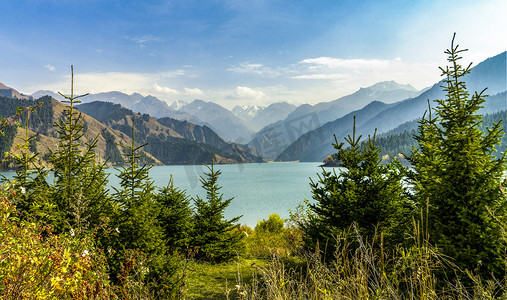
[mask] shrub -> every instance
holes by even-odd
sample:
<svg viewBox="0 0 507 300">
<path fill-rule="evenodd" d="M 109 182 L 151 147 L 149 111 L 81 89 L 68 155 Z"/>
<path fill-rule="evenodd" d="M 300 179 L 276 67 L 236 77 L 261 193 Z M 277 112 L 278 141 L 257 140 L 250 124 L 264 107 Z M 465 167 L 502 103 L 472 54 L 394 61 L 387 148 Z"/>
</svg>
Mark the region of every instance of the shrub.
<svg viewBox="0 0 507 300">
<path fill-rule="evenodd" d="M 1 298 L 18 299 L 24 298 L 35 299 L 67 299 L 108 298 L 113 295 L 108 277 L 107 266 L 103 253 L 95 247 L 92 236 L 77 236 L 72 232 L 65 234 L 57 235 L 53 234 L 51 228 L 36 222 L 25 219 L 19 219 L 17 211 L 12 202 L 18 195 L 11 189 L 4 186 L 0 192 L 0 292 Z"/>
</svg>

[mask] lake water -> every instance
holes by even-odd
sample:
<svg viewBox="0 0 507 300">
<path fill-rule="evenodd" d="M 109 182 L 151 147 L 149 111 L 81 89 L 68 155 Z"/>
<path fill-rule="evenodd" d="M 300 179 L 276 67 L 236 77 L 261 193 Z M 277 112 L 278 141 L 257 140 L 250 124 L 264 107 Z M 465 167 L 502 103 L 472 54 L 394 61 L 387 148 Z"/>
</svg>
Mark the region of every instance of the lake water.
<svg viewBox="0 0 507 300">
<path fill-rule="evenodd" d="M 243 215 L 239 223 L 255 226 L 258 220 L 267 219 L 269 214 L 276 213 L 286 219 L 289 215 L 289 209 L 293 209 L 306 198 L 311 199 L 310 177 L 316 182 L 318 172 L 321 173 L 320 163 L 264 163 L 260 164 L 218 165 L 214 166 L 222 172 L 217 184 L 222 187 L 221 191 L 224 195 L 224 199 L 234 198 L 225 212 L 225 217 L 229 219 L 236 216 Z M 158 187 L 167 186 L 171 174 L 174 179 L 174 185 L 187 191 L 188 195 L 192 197 L 199 196 L 204 199 L 205 193 L 198 178 L 208 169 L 204 166 L 196 165 L 177 166 L 161 166 L 153 167 L 150 171 L 150 176 Z M 114 175 L 118 171 L 108 168 L 108 172 L 113 173 L 109 176 L 110 186 L 118 187 L 119 179 Z M 14 172 L 1 172 L 6 176 L 11 177 Z"/>
</svg>

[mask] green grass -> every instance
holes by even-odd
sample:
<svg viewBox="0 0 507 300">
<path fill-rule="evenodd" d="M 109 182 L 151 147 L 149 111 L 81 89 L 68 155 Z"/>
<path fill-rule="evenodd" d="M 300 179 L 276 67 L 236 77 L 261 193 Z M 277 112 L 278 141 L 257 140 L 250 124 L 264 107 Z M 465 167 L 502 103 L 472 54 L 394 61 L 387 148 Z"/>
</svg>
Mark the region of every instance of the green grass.
<svg viewBox="0 0 507 300">
<path fill-rule="evenodd" d="M 238 258 L 230 262 L 218 264 L 202 263 L 192 262 L 189 266 L 186 289 L 186 295 L 188 299 L 234 299 L 238 298 L 238 286 L 240 287 L 239 291 L 252 283 L 253 276 L 256 269 L 267 265 L 267 260 Z"/>
</svg>

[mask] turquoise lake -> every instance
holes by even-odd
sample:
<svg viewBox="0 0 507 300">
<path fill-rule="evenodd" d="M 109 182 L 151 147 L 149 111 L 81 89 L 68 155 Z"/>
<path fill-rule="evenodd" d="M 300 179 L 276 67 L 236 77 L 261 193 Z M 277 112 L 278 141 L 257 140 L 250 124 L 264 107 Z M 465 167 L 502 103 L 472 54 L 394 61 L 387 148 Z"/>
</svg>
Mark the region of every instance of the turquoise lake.
<svg viewBox="0 0 507 300">
<path fill-rule="evenodd" d="M 230 218 L 241 215 L 240 223 L 255 226 L 258 220 L 267 219 L 269 214 L 276 213 L 286 219 L 289 215 L 289 209 L 293 209 L 306 198 L 311 200 L 310 176 L 315 182 L 322 171 L 318 166 L 322 163 L 273 163 L 226 165 L 218 165 L 214 166 L 222 172 L 217 183 L 222 187 L 221 191 L 224 195 L 224 199 L 235 197 L 225 212 L 225 218 Z M 177 166 L 161 166 L 153 167 L 149 172 L 157 187 L 167 186 L 171 174 L 174 179 L 174 185 L 186 191 L 188 195 L 192 197 L 198 196 L 205 198 L 205 193 L 198 178 L 208 169 L 201 165 L 179 165 Z M 118 172 L 113 169 L 108 169 L 110 186 L 118 187 L 119 181 L 114 174 Z M 12 177 L 13 172 L 1 172 L 8 177 Z"/>
</svg>

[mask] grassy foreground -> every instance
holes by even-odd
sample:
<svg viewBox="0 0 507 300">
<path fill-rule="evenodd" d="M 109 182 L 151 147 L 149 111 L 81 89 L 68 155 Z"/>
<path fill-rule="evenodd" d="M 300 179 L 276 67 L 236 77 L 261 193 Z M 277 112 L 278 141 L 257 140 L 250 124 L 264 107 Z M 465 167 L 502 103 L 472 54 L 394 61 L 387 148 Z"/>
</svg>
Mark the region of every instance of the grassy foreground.
<svg viewBox="0 0 507 300">
<path fill-rule="evenodd" d="M 193 262 L 189 266 L 189 271 L 186 284 L 186 296 L 190 299 L 238 299 L 243 295 L 247 295 L 246 289 L 250 288 L 257 279 L 253 278 L 257 276 L 259 267 L 266 267 L 268 263 L 264 260 L 251 258 L 243 258 L 239 257 L 232 262 L 218 264 L 200 263 Z"/>
</svg>

